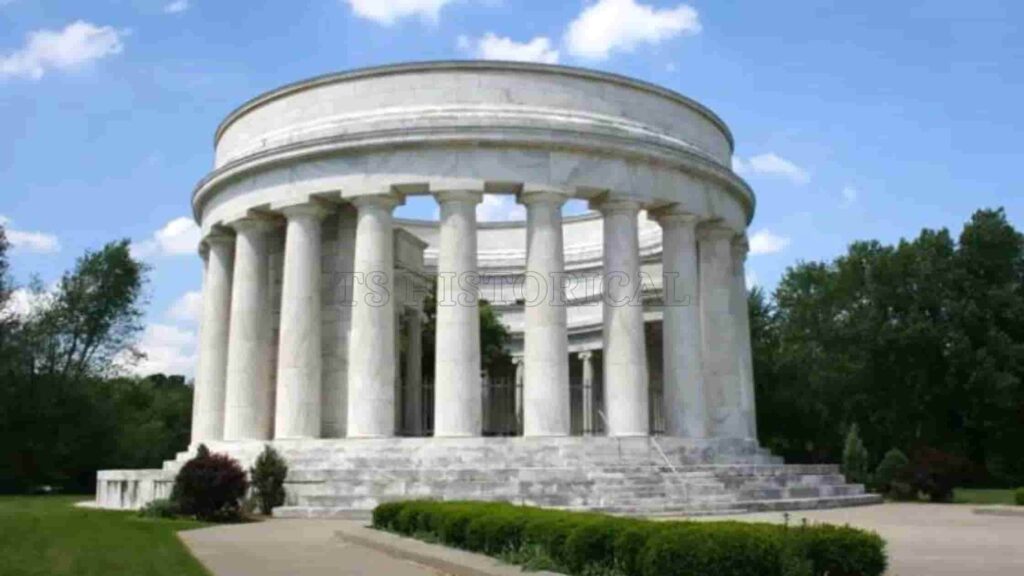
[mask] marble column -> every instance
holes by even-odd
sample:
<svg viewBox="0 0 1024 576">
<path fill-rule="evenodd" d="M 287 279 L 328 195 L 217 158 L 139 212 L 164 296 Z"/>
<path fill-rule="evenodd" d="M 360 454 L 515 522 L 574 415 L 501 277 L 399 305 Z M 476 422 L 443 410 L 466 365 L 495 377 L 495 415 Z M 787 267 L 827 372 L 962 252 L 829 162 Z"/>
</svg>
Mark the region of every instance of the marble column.
<svg viewBox="0 0 1024 576">
<path fill-rule="evenodd" d="M 515 364 L 514 397 L 516 425 L 517 434 L 522 435 L 523 431 L 523 388 L 525 373 L 525 364 L 522 355 L 512 359 Z"/>
<path fill-rule="evenodd" d="M 526 253 L 526 276 L 523 295 L 525 302 L 523 416 L 524 436 L 565 436 L 570 434 L 571 424 L 566 307 L 564 289 L 564 263 L 561 208 L 566 199 L 564 195 L 547 192 L 529 192 L 521 195 L 519 201 L 527 207 Z"/>
<path fill-rule="evenodd" d="M 423 435 L 422 416 L 422 322 L 420 309 L 415 308 L 408 308 L 405 320 L 407 339 L 407 348 L 405 358 L 405 378 L 404 419 L 407 433 L 413 436 L 419 436 Z"/>
<path fill-rule="evenodd" d="M 698 304 L 699 286 L 696 228 L 698 220 L 697 215 L 671 210 L 658 213 L 656 217 L 663 230 L 662 262 L 663 266 L 663 372 L 664 409 L 667 435 L 690 438 L 707 438 L 705 385 L 702 370 L 701 347 L 701 318 Z"/>
<path fill-rule="evenodd" d="M 268 236 L 274 225 L 270 220 L 254 217 L 248 217 L 231 223 L 236 235 L 228 346 L 224 432 L 224 440 L 267 440 L 272 437 L 274 408 L 274 390 L 272 384 L 272 356 L 271 300 L 269 271 Z"/>
<path fill-rule="evenodd" d="M 402 201 L 397 194 L 376 194 L 353 197 L 350 201 L 358 208 L 353 269 L 354 275 L 351 332 L 349 347 L 347 422 L 347 436 L 351 438 L 392 437 L 395 433 L 395 359 L 394 242 L 392 210 Z"/>
<path fill-rule="evenodd" d="M 282 208 L 281 212 L 287 219 L 283 274 L 280 330 L 277 362 L 275 438 L 317 438 L 321 436 L 322 346 L 321 321 L 322 316 L 321 301 L 321 221 L 329 211 L 315 203 Z"/>
<path fill-rule="evenodd" d="M 594 377 L 593 354 L 591 351 L 584 351 L 577 354 L 582 363 L 582 418 L 583 422 L 582 427 L 583 434 L 588 436 L 593 435 L 594 431 L 593 418 L 594 413 L 593 400 L 593 381 Z"/>
<path fill-rule="evenodd" d="M 638 215 L 641 206 L 636 200 L 612 198 L 596 206 L 603 214 L 604 257 L 603 298 L 603 376 L 608 436 L 645 436 L 649 434 L 649 418 L 648 377 L 640 271 L 638 232 Z"/>
<path fill-rule="evenodd" d="M 434 384 L 435 398 L 434 435 L 440 437 L 480 436 L 482 431 L 481 349 L 478 304 L 476 205 L 481 201 L 482 194 L 470 191 L 448 191 L 435 194 L 441 210 L 436 327 L 436 347 Z"/>
<path fill-rule="evenodd" d="M 203 288 L 198 369 L 195 380 L 195 391 L 191 441 L 193 445 L 209 441 L 223 440 L 224 429 L 225 392 L 234 253 L 234 236 L 224 233 L 212 233 L 205 238 L 207 250 Z"/>
<path fill-rule="evenodd" d="M 734 334 L 736 330 L 732 310 L 733 274 L 731 242 L 736 232 L 719 225 L 709 225 L 698 228 L 698 237 L 700 280 L 699 306 L 701 315 L 701 330 L 703 371 L 707 397 L 709 434 L 714 437 L 743 438 L 747 436 L 747 427 L 741 411 L 740 382 Z"/>
<path fill-rule="evenodd" d="M 746 424 L 747 438 L 757 439 L 756 409 L 753 372 L 751 337 L 745 271 L 745 262 L 749 249 L 749 245 L 745 235 L 740 235 L 732 241 L 732 262 L 733 266 L 732 283 L 733 315 L 735 322 L 736 349 L 740 382 L 740 404 L 744 420 Z"/>
</svg>

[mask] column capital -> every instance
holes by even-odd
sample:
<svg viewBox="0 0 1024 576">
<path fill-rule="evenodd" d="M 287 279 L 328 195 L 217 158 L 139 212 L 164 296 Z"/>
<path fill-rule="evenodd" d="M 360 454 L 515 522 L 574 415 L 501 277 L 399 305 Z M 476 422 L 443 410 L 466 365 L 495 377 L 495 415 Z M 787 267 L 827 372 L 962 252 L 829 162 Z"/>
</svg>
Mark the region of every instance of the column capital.
<svg viewBox="0 0 1024 576">
<path fill-rule="evenodd" d="M 700 239 L 713 240 L 732 240 L 736 235 L 736 231 L 728 227 L 716 220 L 700 223 L 697 228 L 697 232 Z"/>
<path fill-rule="evenodd" d="M 216 229 L 205 236 L 200 243 L 208 248 L 215 246 L 232 246 L 235 241 L 235 236 L 227 231 L 222 229 Z"/>
<path fill-rule="evenodd" d="M 567 195 L 556 191 L 540 190 L 528 190 L 522 192 L 517 195 L 517 202 L 524 205 L 539 204 L 553 204 L 559 207 L 565 203 L 570 197 Z"/>
<path fill-rule="evenodd" d="M 694 229 L 701 221 L 701 217 L 694 213 L 686 211 L 679 207 L 674 205 L 649 211 L 650 216 L 654 220 L 663 228 L 675 226 L 688 226 Z"/>
<path fill-rule="evenodd" d="M 479 191 L 469 190 L 444 190 L 442 191 L 433 192 L 433 195 L 439 204 L 454 202 L 463 202 L 477 204 L 482 201 L 483 193 Z"/>
<path fill-rule="evenodd" d="M 591 208 L 604 214 L 615 213 L 638 212 L 643 208 L 643 204 L 641 200 L 635 197 L 623 195 L 605 195 L 600 198 L 589 202 Z"/>
<path fill-rule="evenodd" d="M 316 202 L 305 202 L 295 204 L 280 206 L 275 206 L 274 209 L 288 219 L 310 218 L 321 220 L 332 212 L 328 207 Z"/>
<path fill-rule="evenodd" d="M 404 203 L 404 196 L 398 193 L 390 192 L 365 194 L 346 198 L 350 203 L 358 208 L 366 206 L 375 206 L 387 209 L 392 209 Z"/>
<path fill-rule="evenodd" d="M 593 357 L 593 352 L 589 350 L 584 350 L 586 351 L 581 351 L 577 353 L 578 359 L 582 361 L 588 361 Z"/>
<path fill-rule="evenodd" d="M 276 227 L 277 223 L 274 219 L 261 215 L 247 215 L 224 223 L 225 225 L 232 229 L 237 233 L 256 232 L 266 232 Z"/>
</svg>

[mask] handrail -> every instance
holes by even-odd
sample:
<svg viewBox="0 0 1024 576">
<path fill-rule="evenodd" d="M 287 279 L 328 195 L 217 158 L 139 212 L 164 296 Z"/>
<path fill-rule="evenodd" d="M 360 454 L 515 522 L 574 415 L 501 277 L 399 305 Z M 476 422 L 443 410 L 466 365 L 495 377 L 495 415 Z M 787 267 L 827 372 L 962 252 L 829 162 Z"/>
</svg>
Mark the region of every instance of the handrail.
<svg viewBox="0 0 1024 576">
<path fill-rule="evenodd" d="M 650 435 L 648 438 L 671 472 L 678 480 L 682 481 L 681 484 L 684 494 L 684 499 L 689 501 L 689 487 L 680 474 L 677 468 L 668 457 L 658 442 L 656 436 Z M 605 425 L 606 431 L 609 427 L 608 422 L 602 410 L 597 410 L 597 411 Z"/>
</svg>

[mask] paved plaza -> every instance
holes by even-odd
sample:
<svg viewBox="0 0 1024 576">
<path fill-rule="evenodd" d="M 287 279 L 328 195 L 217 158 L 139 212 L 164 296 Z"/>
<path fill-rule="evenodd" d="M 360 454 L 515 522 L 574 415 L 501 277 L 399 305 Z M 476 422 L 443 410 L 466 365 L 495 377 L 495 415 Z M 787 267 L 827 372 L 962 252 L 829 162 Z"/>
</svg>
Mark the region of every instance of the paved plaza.
<svg viewBox="0 0 1024 576">
<path fill-rule="evenodd" d="M 197 557 L 217 576 L 267 576 L 297 574 L 341 576 L 371 574 L 413 576 L 452 573 L 431 567 L 444 567 L 443 562 L 463 562 L 474 555 L 386 535 L 360 528 L 368 522 L 361 520 L 272 520 L 255 524 L 223 526 L 180 533 L 182 538 Z M 977 514 L 978 507 L 965 505 L 886 504 L 875 506 L 790 513 L 790 523 L 824 522 L 875 530 L 887 540 L 890 560 L 889 574 L 895 576 L 1016 576 L 1024 572 L 1024 513 Z M 783 513 L 737 515 L 731 519 L 783 522 Z M 423 560 L 422 550 L 432 549 L 437 560 Z M 475 566 L 464 573 L 493 574 Z M 422 564 L 403 558 L 419 558 Z"/>
</svg>

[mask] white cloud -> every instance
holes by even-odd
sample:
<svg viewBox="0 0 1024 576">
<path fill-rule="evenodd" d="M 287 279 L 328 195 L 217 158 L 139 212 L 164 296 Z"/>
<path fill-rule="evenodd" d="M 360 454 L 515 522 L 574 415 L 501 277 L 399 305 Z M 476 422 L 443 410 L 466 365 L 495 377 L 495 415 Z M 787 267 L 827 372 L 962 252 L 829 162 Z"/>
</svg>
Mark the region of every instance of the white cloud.
<svg viewBox="0 0 1024 576">
<path fill-rule="evenodd" d="M 757 174 L 782 177 L 800 185 L 807 184 L 811 178 L 810 173 L 794 163 L 771 152 L 753 156 L 746 160 L 739 157 L 734 157 L 732 162 L 734 171 L 739 174 Z"/>
<path fill-rule="evenodd" d="M 430 23 L 437 23 L 441 9 L 454 0 L 346 0 L 356 15 L 368 19 L 385 26 L 390 26 L 398 20 L 403 18 L 417 16 Z"/>
<path fill-rule="evenodd" d="M 194 371 L 197 357 L 197 338 L 193 331 L 170 325 L 154 323 L 147 325 L 137 346 L 137 350 L 146 356 L 129 369 L 142 376 L 158 373 L 192 375 Z"/>
<path fill-rule="evenodd" d="M 755 255 L 773 254 L 784 250 L 790 243 L 790 239 L 786 237 L 780 236 L 766 229 L 762 229 L 749 236 L 750 254 Z"/>
<path fill-rule="evenodd" d="M 656 44 L 681 34 L 698 34 L 702 29 L 697 10 L 686 4 L 680 4 L 673 8 L 659 9 L 649 5 L 639 4 L 634 0 L 601 0 L 585 8 L 569 25 L 565 34 L 565 44 L 572 55 L 590 60 L 604 60 L 614 51 L 632 52 L 638 44 Z"/>
<path fill-rule="evenodd" d="M 469 52 L 476 58 L 491 60 L 504 60 L 536 62 L 554 64 L 559 61 L 559 51 L 552 48 L 551 41 L 545 37 L 536 37 L 528 42 L 520 43 L 506 37 L 501 37 L 489 32 L 474 42 L 465 36 L 458 36 L 457 45 L 461 50 Z"/>
<path fill-rule="evenodd" d="M 841 207 L 849 207 L 857 201 L 859 194 L 857 189 L 847 184 L 841 191 L 842 198 Z"/>
<path fill-rule="evenodd" d="M 154 233 L 153 237 L 138 243 L 134 243 L 131 247 L 133 255 L 138 258 L 146 258 L 156 256 L 171 255 L 196 254 L 201 237 L 201 231 L 192 219 L 187 217 L 179 217 L 170 221 L 162 228 Z"/>
<path fill-rule="evenodd" d="M 189 291 L 184 294 L 175 301 L 167 312 L 167 316 L 177 321 L 198 324 L 202 310 L 202 296 L 200 291 Z"/>
<path fill-rule="evenodd" d="M 53 299 L 55 294 L 53 289 L 46 291 L 37 291 L 27 288 L 19 288 L 11 293 L 4 309 L 0 312 L 23 318 L 30 317 L 35 313 L 49 306 Z"/>
<path fill-rule="evenodd" d="M 190 8 L 190 4 L 189 0 L 176 0 L 169 3 L 164 6 L 163 12 L 167 14 L 175 14 L 182 13 L 186 11 Z"/>
<path fill-rule="evenodd" d="M 34 253 L 52 253 L 59 252 L 61 248 L 59 240 L 56 235 L 35 231 L 26 231 L 15 229 L 10 227 L 12 220 L 0 214 L 0 225 L 4 226 L 7 239 L 13 250 Z"/>
<path fill-rule="evenodd" d="M 517 203 L 514 196 L 506 195 L 485 194 L 481 203 L 477 205 L 477 217 L 479 221 L 503 221 L 520 220 L 525 219 L 526 215 L 525 206 Z"/>
<path fill-rule="evenodd" d="M 49 70 L 67 71 L 75 69 L 102 58 L 121 53 L 124 48 L 122 39 L 126 32 L 109 26 L 99 26 L 80 20 L 67 25 L 63 30 L 39 30 L 29 33 L 26 43 L 21 49 L 6 55 L 0 55 L 0 76 L 25 77 L 38 80 Z"/>
</svg>

